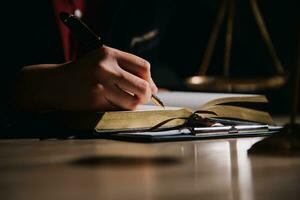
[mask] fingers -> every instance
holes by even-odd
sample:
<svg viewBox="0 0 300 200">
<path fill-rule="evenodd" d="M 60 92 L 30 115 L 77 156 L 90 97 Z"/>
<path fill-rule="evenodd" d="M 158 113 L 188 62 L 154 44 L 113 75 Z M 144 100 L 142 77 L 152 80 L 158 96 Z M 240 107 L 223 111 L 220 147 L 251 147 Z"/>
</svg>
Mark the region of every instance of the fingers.
<svg viewBox="0 0 300 200">
<path fill-rule="evenodd" d="M 152 78 L 148 81 L 150 81 L 150 83 L 152 94 L 157 94 L 158 90 L 157 86 L 156 85 L 152 79 Z"/>
<path fill-rule="evenodd" d="M 121 89 L 117 86 L 113 84 L 107 87 L 106 88 L 105 97 L 108 102 L 118 107 L 128 110 L 134 110 L 137 106 L 139 102 L 137 98 Z"/>
<path fill-rule="evenodd" d="M 105 110 L 103 111 L 109 110 L 111 111 L 116 110 L 120 110 L 120 106 L 117 105 L 111 101 L 106 97 L 106 93 L 104 86 L 101 84 L 96 84 L 96 85 L 92 91 L 93 91 L 89 101 L 88 101 L 90 106 L 92 110 Z"/>
<path fill-rule="evenodd" d="M 124 109 L 131 110 L 135 109 L 138 104 L 148 103 L 151 99 L 151 95 L 157 93 L 157 88 L 153 81 L 151 77 L 150 70 L 150 64 L 143 59 L 131 54 L 107 47 L 104 47 L 101 52 L 102 57 L 101 62 L 98 63 L 98 69 L 95 77 L 97 82 L 103 85 L 104 91 L 105 96 L 102 96 L 106 103 L 117 106 Z"/>
<path fill-rule="evenodd" d="M 112 71 L 108 71 L 110 70 L 104 71 L 102 70 L 99 74 L 98 79 L 98 83 L 100 83 L 104 86 L 106 93 L 107 94 L 115 92 L 121 92 L 121 97 L 125 93 L 127 97 L 126 97 L 128 101 L 134 101 L 133 104 L 137 103 L 138 104 L 144 104 L 149 102 L 151 98 L 152 92 L 148 82 L 120 68 L 113 67 L 118 70 L 118 72 Z M 105 77 L 105 79 L 102 78 Z M 118 100 L 121 101 L 121 99 Z"/>
<path fill-rule="evenodd" d="M 148 82 L 138 77 L 123 70 L 121 71 L 121 75 L 116 79 L 115 80 L 116 85 L 123 90 L 130 93 L 135 95 L 138 98 L 139 102 L 139 103 L 144 104 L 149 102 L 152 94 L 152 92 Z"/>
<path fill-rule="evenodd" d="M 143 59 L 132 54 L 116 50 L 116 58 L 119 65 L 121 67 L 125 70 L 130 72 L 136 75 L 140 75 L 142 79 L 143 78 L 148 79 L 150 78 L 150 63 Z"/>
<path fill-rule="evenodd" d="M 151 66 L 149 62 L 139 57 L 132 54 L 131 54 L 117 50 L 115 50 L 116 52 L 116 58 L 119 66 L 126 71 L 127 71 L 147 81 L 150 85 L 152 93 L 156 94 L 157 92 L 157 88 L 153 80 L 152 79 L 150 69 Z"/>
</svg>

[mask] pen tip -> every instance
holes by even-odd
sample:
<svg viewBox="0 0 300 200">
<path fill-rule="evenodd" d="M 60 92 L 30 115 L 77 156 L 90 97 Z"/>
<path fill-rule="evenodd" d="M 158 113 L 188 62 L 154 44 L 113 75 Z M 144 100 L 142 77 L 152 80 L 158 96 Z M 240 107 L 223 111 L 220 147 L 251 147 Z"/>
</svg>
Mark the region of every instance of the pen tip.
<svg viewBox="0 0 300 200">
<path fill-rule="evenodd" d="M 61 17 L 59 18 L 63 21 L 66 21 L 70 16 L 70 14 L 65 12 L 61 12 L 59 16 Z"/>
<path fill-rule="evenodd" d="M 155 104 L 162 107 L 162 108 L 166 108 L 165 107 L 163 103 L 157 96 L 152 94 L 152 98 L 151 98 L 154 103 Z"/>
</svg>

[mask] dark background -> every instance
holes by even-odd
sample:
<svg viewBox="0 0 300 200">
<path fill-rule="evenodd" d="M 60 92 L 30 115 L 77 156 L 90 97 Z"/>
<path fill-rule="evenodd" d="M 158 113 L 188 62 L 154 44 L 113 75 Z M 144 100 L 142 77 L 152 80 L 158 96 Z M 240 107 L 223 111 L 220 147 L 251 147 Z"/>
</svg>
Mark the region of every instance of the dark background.
<svg viewBox="0 0 300 200">
<path fill-rule="evenodd" d="M 104 39 L 105 44 L 122 50 L 131 52 L 151 61 L 153 78 L 159 87 L 171 90 L 187 90 L 184 84 L 184 80 L 191 75 L 195 75 L 198 70 L 221 0 L 90 0 L 85 3 L 96 3 L 92 10 L 86 11 L 84 19 L 91 28 Z M 0 89 L 1 93 L 0 104 L 1 110 L 0 125 L 6 127 L 15 124 L 21 127 L 18 120 L 34 121 L 30 117 L 21 115 L 13 109 L 12 101 L 10 95 L 14 88 L 14 81 L 22 67 L 33 64 L 50 63 L 60 63 L 64 61 L 59 33 L 51 5 L 51 1 L 29 0 L 27 1 L 4 1 L 1 5 L 1 35 L 0 40 L 1 56 Z M 255 76 L 269 76 L 275 73 L 271 60 L 264 45 L 249 5 L 249 0 L 236 0 L 237 4 L 234 23 L 233 44 L 230 74 L 237 76 L 242 75 Z M 274 1 L 270 0 L 257 0 L 279 56 L 288 75 L 295 65 L 296 57 L 296 42 L 299 35 L 299 12 L 300 4 L 299 0 Z M 259 91 L 252 91 L 255 93 L 266 94 L 270 102 L 267 110 L 272 114 L 284 114 L 288 113 L 290 103 L 289 90 L 288 84 L 282 88 Z M 214 55 L 208 74 L 220 74 L 223 64 L 225 26 L 223 26 L 216 47 Z M 149 42 L 145 42 L 135 48 L 130 48 L 130 41 L 132 37 L 144 34 L 156 28 L 160 30 L 160 34 Z"/>
<path fill-rule="evenodd" d="M 188 0 L 184 1 L 177 1 L 175 6 L 169 23 L 167 32 L 161 42 L 159 67 L 154 65 L 153 74 L 154 78 L 159 85 L 171 89 L 186 89 L 183 83 L 185 78 L 195 74 L 199 68 L 211 29 L 221 2 L 220 0 L 205 0 L 197 1 Z M 234 21 L 233 44 L 230 70 L 230 74 L 237 75 L 261 76 L 274 75 L 276 72 L 272 65 L 271 59 L 265 46 L 259 31 L 248 0 L 236 0 L 236 11 Z M 299 28 L 299 15 L 300 3 L 296 0 L 279 1 L 259 0 L 258 3 L 274 45 L 287 73 L 289 73 L 291 69 L 295 64 L 296 54 L 296 44 L 297 32 Z M 278 89 L 259 91 L 253 91 L 257 93 L 267 94 L 270 101 L 270 112 L 275 113 L 288 113 L 289 91 L 286 85 L 284 88 Z M 223 25 L 215 50 L 208 74 L 220 74 L 223 66 L 225 23 Z"/>
<path fill-rule="evenodd" d="M 188 77 L 195 74 L 199 67 L 221 0 L 98 0 L 90 0 L 86 3 L 96 2 L 100 5 L 101 11 L 104 17 L 94 18 L 94 23 L 87 19 L 88 25 L 105 39 L 107 45 L 123 50 L 132 52 L 151 61 L 153 77 L 159 87 L 175 90 L 186 90 L 184 80 Z M 1 14 L 1 47 L 3 53 L 1 59 L 1 88 L 2 94 L 1 105 L 6 105 L 4 100 L 7 95 L 8 86 L 12 77 L 23 66 L 41 63 L 58 63 L 63 62 L 59 41 L 59 37 L 54 19 L 48 17 L 52 12 L 50 1 L 29 0 L 31 1 L 3 1 L 3 10 Z M 264 45 L 249 5 L 249 0 L 236 0 L 236 11 L 234 21 L 233 44 L 230 74 L 235 75 L 263 76 L 275 74 L 268 52 Z M 258 2 L 275 47 L 287 73 L 289 73 L 295 62 L 296 56 L 296 40 L 299 27 L 299 12 L 300 4 L 299 0 L 274 1 L 270 0 L 258 0 Z M 284 88 L 274 90 L 254 91 L 254 93 L 266 94 L 270 100 L 270 111 L 274 113 L 288 113 L 289 91 L 286 85 Z M 223 25 L 208 73 L 209 75 L 220 74 L 223 66 L 224 42 L 225 26 Z M 161 35 L 139 49 L 128 49 L 128 44 L 133 35 L 140 35 L 139 30 L 146 31 L 159 27 Z M 149 54 L 147 48 L 151 49 L 154 45 L 156 50 Z M 93 13 L 86 11 L 86 18 Z M 95 26 L 101 22 L 101 30 Z M 99 13 L 96 6 L 94 11 Z M 19 67 L 12 67 L 14 63 Z"/>
</svg>

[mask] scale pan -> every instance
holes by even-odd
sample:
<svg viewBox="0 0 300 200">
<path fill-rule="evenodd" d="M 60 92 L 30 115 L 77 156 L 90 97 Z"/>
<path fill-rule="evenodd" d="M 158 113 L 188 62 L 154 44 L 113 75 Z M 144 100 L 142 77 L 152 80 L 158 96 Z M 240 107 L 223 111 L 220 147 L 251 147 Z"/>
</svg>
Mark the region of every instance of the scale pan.
<svg viewBox="0 0 300 200">
<path fill-rule="evenodd" d="M 186 79 L 185 83 L 188 88 L 194 90 L 219 91 L 227 92 L 225 91 L 247 92 L 255 91 L 259 90 L 279 88 L 283 86 L 287 82 L 287 77 L 283 75 L 274 75 L 276 76 L 264 77 L 251 77 L 253 78 L 247 77 L 235 77 L 213 76 L 193 76 Z"/>
</svg>

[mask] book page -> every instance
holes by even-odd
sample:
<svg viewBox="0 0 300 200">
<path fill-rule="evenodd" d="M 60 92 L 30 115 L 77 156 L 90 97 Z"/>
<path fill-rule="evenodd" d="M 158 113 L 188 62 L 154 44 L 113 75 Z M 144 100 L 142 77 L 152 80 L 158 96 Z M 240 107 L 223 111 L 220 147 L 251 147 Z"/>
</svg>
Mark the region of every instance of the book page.
<svg viewBox="0 0 300 200">
<path fill-rule="evenodd" d="M 196 110 L 200 107 L 211 101 L 216 100 L 214 99 L 233 97 L 251 97 L 256 96 L 258 95 L 250 94 L 241 94 L 221 93 L 215 93 L 195 92 L 185 92 L 178 91 L 174 92 L 161 92 L 156 95 L 162 100 L 162 101 L 165 105 L 165 106 L 190 108 L 192 110 Z"/>
<path fill-rule="evenodd" d="M 174 119 L 162 125 L 161 127 L 172 127 L 184 124 L 186 118 L 192 114 L 191 110 L 175 108 L 165 109 L 155 106 L 142 106 L 136 111 L 115 111 L 105 112 L 101 117 L 95 128 L 97 132 L 121 131 L 130 130 L 136 129 L 137 130 L 154 127 L 160 123 L 167 120 Z M 148 109 L 146 110 L 140 110 L 142 109 Z"/>
<path fill-rule="evenodd" d="M 150 111 L 165 110 L 178 110 L 183 108 L 183 107 L 167 106 L 163 108 L 163 107 L 155 105 L 138 105 L 137 109 L 134 111 Z"/>
</svg>

